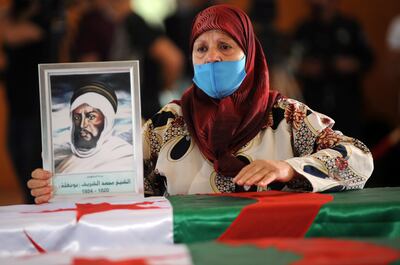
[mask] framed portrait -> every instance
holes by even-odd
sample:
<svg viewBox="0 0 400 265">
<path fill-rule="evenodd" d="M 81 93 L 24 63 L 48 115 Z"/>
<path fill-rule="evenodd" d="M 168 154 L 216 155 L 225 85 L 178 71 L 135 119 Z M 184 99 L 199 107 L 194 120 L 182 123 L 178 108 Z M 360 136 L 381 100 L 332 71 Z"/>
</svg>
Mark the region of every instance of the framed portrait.
<svg viewBox="0 0 400 265">
<path fill-rule="evenodd" d="M 143 173 L 140 102 L 139 73 L 139 61 L 117 61 L 115 62 L 40 64 L 39 70 L 40 95 L 42 130 L 42 146 L 43 168 L 54 173 L 51 182 L 54 189 L 53 201 L 66 199 L 99 197 L 121 195 L 138 196 L 143 198 Z"/>
</svg>

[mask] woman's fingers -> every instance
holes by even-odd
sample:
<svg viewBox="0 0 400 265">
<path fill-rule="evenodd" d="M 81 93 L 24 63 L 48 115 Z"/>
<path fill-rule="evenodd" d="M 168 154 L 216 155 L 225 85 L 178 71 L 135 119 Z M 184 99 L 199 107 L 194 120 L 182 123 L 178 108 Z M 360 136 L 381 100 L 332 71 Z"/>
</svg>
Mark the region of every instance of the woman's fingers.
<svg viewBox="0 0 400 265">
<path fill-rule="evenodd" d="M 265 188 L 266 187 L 271 183 L 277 179 L 276 174 L 268 174 L 270 175 L 266 176 L 261 180 L 257 183 L 257 185 Z"/>
<path fill-rule="evenodd" d="M 52 195 L 51 193 L 49 194 L 43 195 L 35 198 L 35 202 L 36 204 L 40 204 L 47 203 L 50 199 Z"/>
<path fill-rule="evenodd" d="M 273 170 L 273 169 L 270 164 L 267 160 L 255 160 L 248 165 L 242 168 L 242 169 L 238 174 L 233 180 L 233 182 L 239 185 L 253 185 L 255 181 L 257 181 L 263 177 L 270 171 Z"/>
<path fill-rule="evenodd" d="M 34 197 L 39 197 L 45 195 L 51 194 L 52 190 L 52 187 L 50 186 L 47 187 L 34 189 L 31 190 L 31 195 Z"/>
<path fill-rule="evenodd" d="M 35 179 L 31 178 L 27 183 L 28 188 L 31 189 L 35 189 L 45 187 L 50 185 L 50 179 L 43 180 L 41 179 Z"/>
<path fill-rule="evenodd" d="M 248 165 L 242 168 L 242 169 L 234 179 L 233 177 L 233 182 L 239 185 L 249 185 L 247 186 L 256 185 L 265 187 L 269 184 L 274 181 L 287 182 L 291 180 L 295 176 L 295 172 L 293 168 L 285 161 L 266 160 L 255 160 Z"/>
<path fill-rule="evenodd" d="M 245 183 L 243 184 L 246 185 L 250 186 L 253 185 L 258 185 L 258 183 L 262 181 L 265 178 L 271 177 L 270 176 L 274 173 L 268 169 L 262 169 L 247 179 Z"/>
<path fill-rule="evenodd" d="M 244 185 L 248 179 L 249 179 L 255 175 L 258 171 L 262 170 L 262 167 L 256 163 L 251 163 L 243 168 L 233 180 L 233 182 L 238 184 L 239 185 Z"/>
<path fill-rule="evenodd" d="M 40 179 L 44 180 L 46 179 L 50 179 L 51 175 L 52 176 L 51 172 L 44 170 L 40 168 L 38 168 L 33 171 L 31 175 L 33 179 Z"/>
<path fill-rule="evenodd" d="M 35 199 L 35 203 L 38 204 L 45 203 L 49 201 L 52 195 L 53 189 L 51 185 L 50 186 L 52 173 L 48 171 L 38 168 L 33 171 L 31 175 L 32 177 L 27 183 L 28 188 L 31 189 L 31 195 L 36 198 Z"/>
<path fill-rule="evenodd" d="M 243 176 L 246 175 L 251 165 L 251 164 L 248 165 L 242 168 L 238 174 L 231 180 L 235 183 L 236 183 L 241 179 L 242 179 Z"/>
</svg>

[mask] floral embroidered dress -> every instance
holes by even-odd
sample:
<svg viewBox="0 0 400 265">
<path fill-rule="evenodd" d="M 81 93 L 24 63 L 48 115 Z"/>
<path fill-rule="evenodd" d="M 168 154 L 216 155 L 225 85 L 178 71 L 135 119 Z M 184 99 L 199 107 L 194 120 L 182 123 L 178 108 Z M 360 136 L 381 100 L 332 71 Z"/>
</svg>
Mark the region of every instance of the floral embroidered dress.
<svg viewBox="0 0 400 265">
<path fill-rule="evenodd" d="M 277 160 L 284 160 L 290 164 L 299 175 L 287 183 L 274 183 L 268 188 L 290 191 L 307 191 L 311 192 L 336 191 L 355 189 L 362 189 L 372 172 L 373 168 L 373 161 L 371 153 L 365 145 L 358 140 L 344 135 L 340 132 L 332 129 L 334 121 L 328 117 L 310 109 L 305 105 L 292 99 L 281 98 L 275 104 L 269 117 L 265 122 L 265 128 L 235 154 L 238 158 L 247 163 L 258 159 Z M 180 106 L 174 103 L 170 103 L 165 106 L 151 119 L 144 126 L 143 131 L 145 174 L 145 194 L 150 195 L 164 195 L 233 192 L 238 190 L 232 180 L 215 172 L 213 164 L 204 157 L 189 133 L 183 118 Z M 264 189 L 256 186 L 244 187 L 244 191 L 259 191 Z"/>
</svg>

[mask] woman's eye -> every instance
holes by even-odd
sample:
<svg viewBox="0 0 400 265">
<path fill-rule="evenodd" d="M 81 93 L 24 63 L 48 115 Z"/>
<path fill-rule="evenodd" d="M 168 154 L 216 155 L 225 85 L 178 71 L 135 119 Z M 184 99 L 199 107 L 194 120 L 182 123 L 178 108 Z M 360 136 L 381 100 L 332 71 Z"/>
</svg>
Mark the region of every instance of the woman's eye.
<svg viewBox="0 0 400 265">
<path fill-rule="evenodd" d="M 203 46 L 201 46 L 197 48 L 197 52 L 204 53 L 202 52 L 206 52 L 207 48 Z"/>
<path fill-rule="evenodd" d="M 230 45 L 226 44 L 222 44 L 220 45 L 221 49 L 226 50 L 230 49 L 232 47 Z"/>
<path fill-rule="evenodd" d="M 92 115 L 92 114 L 88 116 L 89 120 L 94 120 L 95 119 L 95 115 Z"/>
<path fill-rule="evenodd" d="M 80 116 L 76 115 L 74 116 L 73 117 L 73 118 L 75 121 L 80 120 Z"/>
</svg>

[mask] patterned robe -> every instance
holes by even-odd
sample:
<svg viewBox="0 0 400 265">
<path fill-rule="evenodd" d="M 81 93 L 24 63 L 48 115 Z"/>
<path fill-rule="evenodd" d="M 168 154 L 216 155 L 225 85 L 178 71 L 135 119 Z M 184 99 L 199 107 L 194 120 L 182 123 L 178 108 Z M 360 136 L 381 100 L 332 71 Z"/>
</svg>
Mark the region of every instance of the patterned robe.
<svg viewBox="0 0 400 265">
<path fill-rule="evenodd" d="M 247 163 L 258 159 L 277 160 L 283 160 L 290 164 L 299 175 L 287 183 L 275 183 L 266 188 L 288 191 L 328 192 L 356 189 L 362 189 L 373 170 L 373 160 L 370 151 L 363 143 L 358 140 L 344 135 L 340 132 L 332 129 L 334 122 L 331 118 L 312 110 L 302 103 L 292 99 L 282 98 L 276 102 L 262 130 L 250 141 L 234 154 L 238 158 Z M 214 171 L 213 164 L 204 157 L 191 137 L 183 118 L 181 107 L 173 102 L 165 106 L 151 119 L 147 121 L 143 128 L 145 179 L 145 194 L 150 195 L 164 195 L 231 192 L 235 191 L 235 185 L 230 178 L 225 177 Z M 244 187 L 247 191 L 260 191 L 265 189 L 257 186 Z"/>
</svg>

